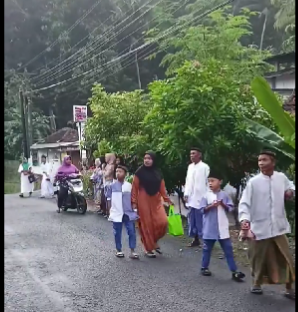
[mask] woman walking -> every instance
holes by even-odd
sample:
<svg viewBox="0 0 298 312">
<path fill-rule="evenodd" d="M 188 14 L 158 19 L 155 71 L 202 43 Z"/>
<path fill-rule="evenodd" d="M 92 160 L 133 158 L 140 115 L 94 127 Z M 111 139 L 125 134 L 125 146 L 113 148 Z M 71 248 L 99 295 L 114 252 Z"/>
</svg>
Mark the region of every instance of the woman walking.
<svg viewBox="0 0 298 312">
<path fill-rule="evenodd" d="M 94 187 L 93 191 L 94 193 L 94 201 L 96 205 L 99 209 L 100 208 L 101 202 L 102 183 L 103 182 L 102 175 L 101 162 L 99 158 L 98 158 L 96 159 L 95 160 L 95 168 L 91 177 Z M 99 210 L 100 212 L 100 209 Z"/>
<path fill-rule="evenodd" d="M 132 200 L 133 208 L 137 210 L 140 218 L 139 223 L 139 230 L 142 242 L 144 246 L 147 257 L 154 258 L 156 257 L 154 250 L 160 254 L 162 253 L 157 243 L 166 233 L 168 224 L 167 217 L 163 204 L 162 198 L 167 203 L 172 204 L 166 192 L 164 181 L 160 173 L 155 164 L 155 154 L 152 152 L 147 152 L 144 157 L 144 163 L 136 172 L 133 180 L 132 189 Z"/>
<path fill-rule="evenodd" d="M 28 193 L 30 197 L 31 196 L 34 188 L 34 183 L 31 183 L 29 179 L 29 176 L 32 175 L 32 167 L 29 163 L 27 159 L 24 156 L 23 160 L 18 169 L 18 171 L 21 175 L 20 179 L 21 181 L 21 192 L 19 196 L 22 198 L 24 197 L 24 193 Z"/>
</svg>

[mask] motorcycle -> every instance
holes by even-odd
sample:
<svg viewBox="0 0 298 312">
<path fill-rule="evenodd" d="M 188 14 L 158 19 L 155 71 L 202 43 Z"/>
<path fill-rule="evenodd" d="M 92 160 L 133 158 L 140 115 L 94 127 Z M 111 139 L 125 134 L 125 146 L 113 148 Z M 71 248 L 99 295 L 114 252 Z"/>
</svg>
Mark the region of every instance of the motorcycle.
<svg viewBox="0 0 298 312">
<path fill-rule="evenodd" d="M 83 192 L 83 183 L 79 175 L 71 175 L 67 177 L 65 176 L 59 176 L 60 173 L 58 173 L 58 178 L 57 182 L 53 185 L 57 187 L 57 192 L 56 190 L 55 195 L 57 195 L 57 200 L 60 187 L 63 187 L 67 189 L 68 193 L 67 197 L 65 200 L 61 209 L 66 212 L 69 209 L 75 209 L 77 210 L 79 214 L 85 214 L 87 210 L 87 202 L 85 198 L 85 196 Z M 58 207 L 58 212 L 60 212 L 60 210 Z"/>
</svg>

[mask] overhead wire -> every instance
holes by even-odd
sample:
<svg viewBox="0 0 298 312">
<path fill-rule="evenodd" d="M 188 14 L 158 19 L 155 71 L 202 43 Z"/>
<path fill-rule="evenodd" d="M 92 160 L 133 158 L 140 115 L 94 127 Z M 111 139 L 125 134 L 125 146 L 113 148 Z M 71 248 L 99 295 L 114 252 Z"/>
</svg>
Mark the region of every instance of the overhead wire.
<svg viewBox="0 0 298 312">
<path fill-rule="evenodd" d="M 63 37 L 67 35 L 74 29 L 99 5 L 102 0 L 99 0 L 94 4 L 78 19 L 65 31 L 61 33 L 55 41 L 42 51 L 35 56 L 30 60 L 18 69 L 19 70 L 26 68 L 27 66 L 31 64 L 37 59 L 51 49 L 58 44 Z"/>
<path fill-rule="evenodd" d="M 163 33 L 163 34 L 151 40 L 132 50 L 131 50 L 123 55 L 116 58 L 106 63 L 108 65 L 121 59 L 126 57 L 128 55 L 136 52 L 142 49 L 147 47 L 152 44 L 157 42 L 162 39 L 166 36 L 173 32 L 181 29 L 187 25 L 199 19 L 203 18 L 213 12 L 231 3 L 236 0 L 228 0 L 223 3 L 218 5 L 197 16 L 193 18 L 181 25 L 175 28 L 175 25 L 170 27 L 166 30 Z M 84 76 L 92 72 L 92 70 L 89 70 L 78 75 L 51 85 L 41 88 L 33 90 L 29 93 L 35 93 L 40 92 L 51 89 L 57 86 L 62 85 L 79 77 Z M 154 51 L 158 50 L 158 47 L 156 47 L 150 52 L 151 54 L 153 50 Z M 106 76 L 102 78 L 105 79 Z"/>
<path fill-rule="evenodd" d="M 48 66 L 53 63 L 54 63 L 59 60 L 59 64 L 57 64 L 53 67 L 48 69 L 44 72 L 40 73 L 37 77 L 34 77 L 34 79 L 39 79 L 43 76 L 52 71 L 60 66 L 68 60 L 73 58 L 78 54 L 83 51 L 87 48 L 89 48 L 93 45 L 97 44 L 108 31 L 105 31 L 103 35 L 102 33 L 97 39 L 90 43 L 87 43 L 83 48 L 82 46 L 79 50 L 72 54 L 66 59 L 62 61 L 61 62 L 61 57 L 59 57 L 52 61 L 48 64 L 46 66 Z M 92 31 L 73 46 L 72 46 L 70 50 L 74 49 L 76 47 L 82 42 L 95 32 L 103 23 L 104 26 L 106 22 L 111 19 L 113 15 L 110 15 L 106 20 L 94 29 Z M 116 20 L 113 24 L 108 27 L 113 29 L 118 20 Z M 68 51 L 60 55 L 62 56 L 70 52 Z M 45 66 L 40 66 L 37 70 L 39 70 Z M 127 13 L 132 10 L 130 8 Z"/>
<path fill-rule="evenodd" d="M 57 73 L 53 73 L 48 75 L 48 77 L 41 79 L 41 80 L 38 84 L 38 85 L 42 85 L 42 83 L 47 82 L 53 81 L 49 79 L 54 76 L 56 80 L 56 78 L 61 77 L 61 73 L 63 75 L 73 70 L 73 66 L 77 63 L 82 59 L 87 58 L 88 55 L 94 51 L 99 49 L 115 38 L 120 34 L 127 28 L 142 17 L 153 8 L 151 6 L 150 8 L 146 10 L 134 20 L 127 24 L 109 38 L 105 40 L 98 46 L 88 49 L 85 50 L 83 55 L 77 59 L 74 60 L 64 66 L 60 66 L 65 63 L 70 59 L 73 58 L 72 56 L 63 61 L 59 64 L 55 66 L 52 70 L 58 68 L 58 69 Z M 137 12 L 144 8 L 146 6 L 151 2 L 154 0 L 148 0 L 148 1 L 127 17 L 118 24 L 117 27 L 124 23 Z M 102 51 L 94 56 L 92 57 L 98 57 L 108 49 L 104 49 L 106 50 Z M 159 3 L 164 0 L 160 0 L 156 3 Z M 114 29 L 110 29 L 111 30 L 107 32 L 109 33 Z M 123 37 L 120 41 L 124 41 Z M 60 71 L 60 75 L 56 76 Z M 81 63 L 85 65 L 86 62 Z M 89 61 L 89 59 L 86 60 Z"/>
<path fill-rule="evenodd" d="M 37 79 L 51 70 L 49 69 L 51 68 L 47 69 L 47 67 L 50 65 L 56 63 L 61 62 L 61 57 L 68 53 L 78 46 L 84 41 L 90 37 L 99 27 L 104 26 L 105 26 L 105 23 L 112 18 L 112 15 L 110 15 L 105 21 L 101 23 L 96 27 L 82 39 L 72 46 L 71 46 L 69 50 L 63 53 L 58 57 L 51 61 L 45 65 L 43 65 L 36 69 L 37 72 L 44 68 L 46 68 L 47 70 L 47 71 L 38 74 L 36 78 L 35 76 L 34 79 Z M 84 47 L 85 49 L 85 46 Z"/>
<path fill-rule="evenodd" d="M 120 52 L 118 56 L 124 57 L 122 61 L 125 61 L 125 59 L 130 57 L 132 55 L 124 52 L 128 49 L 131 49 L 131 47 L 127 47 Z M 183 7 L 186 3 L 186 1 L 185 1 L 172 12 L 170 13 L 173 14 L 174 14 Z M 148 24 L 150 24 L 155 21 L 158 17 L 155 17 L 155 18 L 149 21 L 137 29 L 138 30 L 143 27 L 144 27 Z M 139 37 L 134 43 L 134 45 L 139 41 L 145 37 L 145 34 L 142 35 L 144 36 Z M 165 12 L 168 12 L 171 8 L 175 6 L 175 2 L 174 5 L 172 2 L 172 5 L 167 8 L 166 8 Z M 112 65 L 109 67 L 104 69 L 104 73 L 105 72 L 109 70 L 114 66 Z M 151 46 L 147 46 L 143 50 L 139 51 L 142 53 L 143 52 Z M 155 27 L 159 27 L 162 23 L 163 22 L 159 22 Z M 94 73 L 94 74 L 92 78 L 94 79 L 94 78 L 97 73 Z M 73 83 L 69 85 L 71 86 L 70 87 L 75 84 Z M 135 62 L 135 61 L 136 60 L 132 61 Z M 124 56 L 122 55 L 125 54 Z M 105 63 L 104 65 L 106 65 Z M 122 63 L 121 66 L 122 67 Z M 122 69 L 124 68 L 120 68 Z"/>
</svg>

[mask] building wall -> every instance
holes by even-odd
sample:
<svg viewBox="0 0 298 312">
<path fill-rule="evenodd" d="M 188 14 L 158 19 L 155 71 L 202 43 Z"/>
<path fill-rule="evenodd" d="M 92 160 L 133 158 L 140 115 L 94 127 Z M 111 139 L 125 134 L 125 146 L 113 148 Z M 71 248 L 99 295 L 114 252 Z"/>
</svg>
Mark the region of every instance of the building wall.
<svg viewBox="0 0 298 312">
<path fill-rule="evenodd" d="M 295 75 L 285 75 L 281 76 L 272 78 L 268 78 L 267 80 L 271 87 L 273 89 L 278 91 L 278 89 L 287 89 L 291 90 L 291 91 L 295 89 Z"/>
<path fill-rule="evenodd" d="M 51 165 L 51 170 L 54 175 L 57 170 L 57 169 L 62 163 L 64 156 L 69 155 L 72 157 L 73 163 L 76 166 L 80 169 L 79 165 L 80 159 L 80 155 L 79 151 L 63 152 L 53 150 L 41 149 L 33 152 L 30 160 L 29 160 L 33 165 L 33 171 L 37 174 L 41 174 L 41 170 L 40 166 L 41 162 L 41 158 L 43 155 L 47 156 L 47 160 Z"/>
</svg>

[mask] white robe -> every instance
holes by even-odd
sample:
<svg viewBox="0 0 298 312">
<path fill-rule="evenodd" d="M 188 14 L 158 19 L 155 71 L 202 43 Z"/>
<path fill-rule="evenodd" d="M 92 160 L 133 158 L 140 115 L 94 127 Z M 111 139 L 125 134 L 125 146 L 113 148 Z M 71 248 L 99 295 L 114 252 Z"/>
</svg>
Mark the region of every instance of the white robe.
<svg viewBox="0 0 298 312">
<path fill-rule="evenodd" d="M 48 163 L 43 164 L 42 162 L 41 167 L 42 174 L 41 191 L 41 196 L 44 197 L 52 196 L 54 192 L 53 187 L 51 181 L 47 180 L 48 177 L 50 177 L 50 164 Z"/>
<path fill-rule="evenodd" d="M 210 169 L 208 165 L 202 161 L 196 164 L 192 163 L 188 167 L 185 186 L 184 195 L 188 197 L 188 201 L 187 206 L 194 208 L 199 209 L 201 200 L 206 194 L 209 188 L 208 185 L 208 176 L 210 172 Z"/>
<path fill-rule="evenodd" d="M 251 230 L 254 234 L 257 240 L 266 239 L 289 233 L 291 231 L 289 223 L 287 219 L 285 208 L 285 192 L 289 190 L 295 190 L 295 186 L 283 173 L 275 171 L 271 177 L 265 175 L 260 173 L 249 180 L 241 198 L 238 209 L 240 222 L 246 220 L 251 223 Z"/>
<path fill-rule="evenodd" d="M 21 183 L 21 194 L 33 192 L 34 188 L 34 183 L 30 183 L 28 177 L 28 175 L 24 175 L 26 174 L 22 173 L 23 169 L 23 167 L 21 163 L 18 169 L 18 172 L 21 173 L 20 181 Z M 31 166 L 30 167 L 31 169 Z"/>
</svg>

